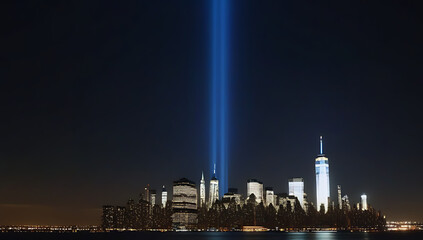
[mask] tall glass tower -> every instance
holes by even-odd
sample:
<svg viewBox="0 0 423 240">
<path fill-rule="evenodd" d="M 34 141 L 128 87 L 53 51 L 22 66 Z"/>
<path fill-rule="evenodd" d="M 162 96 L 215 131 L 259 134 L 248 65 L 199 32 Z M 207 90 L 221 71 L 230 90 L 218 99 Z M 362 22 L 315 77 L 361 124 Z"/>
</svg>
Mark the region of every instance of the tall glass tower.
<svg viewBox="0 0 423 240">
<path fill-rule="evenodd" d="M 165 187 L 163 184 L 162 193 L 162 198 L 161 203 L 162 201 L 162 207 L 164 208 L 166 206 L 167 200 L 167 192 Z"/>
<path fill-rule="evenodd" d="M 204 176 L 203 171 L 202 173 L 202 177 L 200 183 L 200 207 L 203 207 L 205 205 L 206 201 L 206 190 Z"/>
<path fill-rule="evenodd" d="M 210 181 L 210 185 L 209 200 L 208 205 L 209 203 L 209 207 L 211 207 L 215 201 L 219 199 L 219 182 L 217 178 L 216 177 L 216 168 L 214 165 L 214 169 L 213 176 Z"/>
<path fill-rule="evenodd" d="M 325 211 L 327 211 L 329 206 L 330 191 L 329 176 L 329 166 L 328 159 L 323 152 L 323 147 L 322 136 L 320 136 L 320 153 L 315 160 L 316 178 L 316 189 L 317 199 L 316 197 L 317 203 L 317 210 L 320 210 L 321 205 L 323 204 L 325 208 Z"/>
<path fill-rule="evenodd" d="M 293 179 L 289 179 L 289 184 L 288 182 L 289 190 L 289 195 L 297 197 L 300 203 L 302 208 L 304 209 L 304 182 L 303 178 L 291 178 Z"/>
</svg>

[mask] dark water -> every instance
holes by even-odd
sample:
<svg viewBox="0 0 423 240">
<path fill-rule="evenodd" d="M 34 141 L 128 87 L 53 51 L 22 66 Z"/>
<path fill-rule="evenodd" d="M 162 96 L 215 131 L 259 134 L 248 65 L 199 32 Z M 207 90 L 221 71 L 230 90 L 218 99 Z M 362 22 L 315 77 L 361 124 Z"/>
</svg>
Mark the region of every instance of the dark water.
<svg viewBox="0 0 423 240">
<path fill-rule="evenodd" d="M 192 240 L 260 240 L 264 239 L 269 240 L 386 240 L 423 240 L 423 232 L 401 232 L 379 233 L 294 233 L 276 233 L 272 232 L 264 233 L 243 233 L 239 232 L 223 233 L 216 232 L 196 233 L 173 233 L 135 232 L 124 232 L 122 233 L 0 233 L 0 239 L 3 240 L 13 239 L 26 240 L 96 240 L 183 240 L 187 239 Z"/>
</svg>

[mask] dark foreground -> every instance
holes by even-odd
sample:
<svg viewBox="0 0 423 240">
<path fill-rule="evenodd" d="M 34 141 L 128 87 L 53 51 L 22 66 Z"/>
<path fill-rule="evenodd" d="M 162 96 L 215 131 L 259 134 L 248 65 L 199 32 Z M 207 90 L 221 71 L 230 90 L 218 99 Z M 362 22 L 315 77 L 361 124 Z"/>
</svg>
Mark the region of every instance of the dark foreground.
<svg viewBox="0 0 423 240">
<path fill-rule="evenodd" d="M 419 240 L 423 239 L 423 232 L 394 232 L 372 233 L 341 233 L 329 232 L 307 233 L 290 233 L 276 232 L 254 233 L 230 232 L 225 233 L 221 232 L 182 232 L 178 233 L 172 232 L 167 233 L 145 232 L 123 232 L 121 233 L 0 233 L 0 239 L 5 240 L 9 239 L 32 240 L 58 240 L 62 239 L 69 240 L 183 240 L 187 239 L 192 240 L 259 240 L 263 239 L 270 240 L 355 240 Z"/>
</svg>

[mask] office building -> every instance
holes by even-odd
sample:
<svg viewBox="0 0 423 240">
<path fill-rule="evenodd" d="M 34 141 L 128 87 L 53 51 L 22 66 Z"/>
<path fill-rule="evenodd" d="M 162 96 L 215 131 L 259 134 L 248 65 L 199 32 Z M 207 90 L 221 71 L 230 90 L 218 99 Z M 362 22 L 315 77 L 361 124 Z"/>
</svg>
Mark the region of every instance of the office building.
<svg viewBox="0 0 423 240">
<path fill-rule="evenodd" d="M 341 189 L 341 185 L 337 185 L 338 202 L 338 204 L 339 209 L 342 209 L 342 205 L 344 204 L 342 204 Z"/>
<path fill-rule="evenodd" d="M 103 207 L 102 224 L 102 228 L 105 229 L 113 229 L 115 226 L 115 207 L 110 205 L 106 205 L 104 206 Z"/>
<path fill-rule="evenodd" d="M 367 196 L 366 194 L 362 194 L 361 197 L 361 207 L 363 211 L 366 210 L 368 210 L 367 200 Z"/>
<path fill-rule="evenodd" d="M 249 196 L 254 193 L 256 200 L 257 203 L 261 203 L 263 200 L 263 183 L 259 181 L 256 179 L 251 179 L 247 180 L 247 199 L 251 197 Z"/>
<path fill-rule="evenodd" d="M 219 199 L 219 182 L 217 178 L 216 177 L 216 166 L 214 166 L 213 176 L 210 181 L 209 194 L 209 207 L 211 207 L 215 201 Z"/>
<path fill-rule="evenodd" d="M 303 207 L 304 211 L 306 211 L 307 213 L 309 205 L 308 198 L 306 193 L 304 193 L 303 200 Z"/>
<path fill-rule="evenodd" d="M 199 204 L 201 208 L 202 207 L 205 206 L 206 202 L 206 189 L 204 175 L 202 171 L 202 175 L 200 183 L 200 200 Z"/>
<path fill-rule="evenodd" d="M 269 206 L 271 203 L 274 207 L 275 206 L 274 195 L 274 191 L 272 187 L 266 187 L 265 189 L 265 193 L 266 199 L 265 197 L 266 205 L 267 206 Z"/>
<path fill-rule="evenodd" d="M 102 225 L 103 229 L 111 230 L 114 229 L 122 229 L 124 228 L 126 212 L 126 208 L 122 206 L 117 206 L 105 205 L 104 207 L 103 205 Z"/>
<path fill-rule="evenodd" d="M 222 202 L 223 200 L 224 204 L 227 203 L 229 203 L 232 199 L 234 199 L 235 203 L 242 206 L 243 205 L 242 198 L 241 194 L 238 194 L 238 189 L 234 188 L 229 188 L 228 191 L 228 193 L 225 193 L 222 198 Z M 227 209 L 227 205 L 229 204 L 226 204 L 225 206 Z"/>
<path fill-rule="evenodd" d="M 145 202 L 150 202 L 150 186 L 148 183 L 147 185 L 144 189 L 143 200 L 147 201 Z"/>
<path fill-rule="evenodd" d="M 163 184 L 162 191 L 162 196 L 161 203 L 163 207 L 165 207 L 167 202 L 167 191 L 164 185 Z"/>
<path fill-rule="evenodd" d="M 286 209 L 287 209 L 289 205 L 289 208 L 291 208 L 291 211 L 294 211 L 295 203 L 297 199 L 297 197 L 293 195 L 289 195 L 286 193 L 280 193 L 278 194 L 277 195 L 277 199 L 276 206 L 277 204 L 277 209 L 281 206 Z"/>
<path fill-rule="evenodd" d="M 125 224 L 126 208 L 122 206 L 116 206 L 115 211 L 115 228 L 119 229 L 123 229 Z"/>
<path fill-rule="evenodd" d="M 150 202 L 152 208 L 156 203 L 156 190 L 150 190 Z"/>
<path fill-rule="evenodd" d="M 345 194 L 342 198 L 343 205 L 343 209 L 346 211 L 350 211 L 351 209 L 351 207 L 348 196 L 346 195 Z"/>
<path fill-rule="evenodd" d="M 173 211 L 172 220 L 174 227 L 182 229 L 190 229 L 194 227 L 197 222 L 197 189 L 195 183 L 185 178 L 181 179 L 173 182 L 173 192 L 172 207 Z"/>
<path fill-rule="evenodd" d="M 315 160 L 316 180 L 316 206 L 319 211 L 322 205 L 323 205 L 325 209 L 325 211 L 327 211 L 329 207 L 330 190 L 329 177 L 329 166 L 328 159 L 323 152 L 323 145 L 322 136 L 320 136 L 320 153 Z"/>
<path fill-rule="evenodd" d="M 295 196 L 299 201 L 302 208 L 304 209 L 304 182 L 303 178 L 291 178 L 293 179 L 289 179 L 289 195 L 291 196 Z"/>
</svg>

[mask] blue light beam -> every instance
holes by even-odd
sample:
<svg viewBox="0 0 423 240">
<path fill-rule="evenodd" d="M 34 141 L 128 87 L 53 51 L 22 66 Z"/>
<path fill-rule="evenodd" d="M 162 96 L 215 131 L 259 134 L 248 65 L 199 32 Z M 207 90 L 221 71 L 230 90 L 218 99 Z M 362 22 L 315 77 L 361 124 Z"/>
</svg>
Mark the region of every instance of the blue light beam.
<svg viewBox="0 0 423 240">
<path fill-rule="evenodd" d="M 228 164 L 227 159 L 228 153 L 228 135 L 227 137 L 228 111 L 227 95 L 228 87 L 228 53 L 227 49 L 228 45 L 228 0 L 212 0 L 212 17 L 211 21 L 212 25 L 211 42 L 212 46 L 211 51 L 212 60 L 211 95 L 211 143 L 210 170 L 216 163 L 217 169 L 216 177 L 219 179 L 219 191 L 221 196 L 228 191 Z"/>
</svg>

